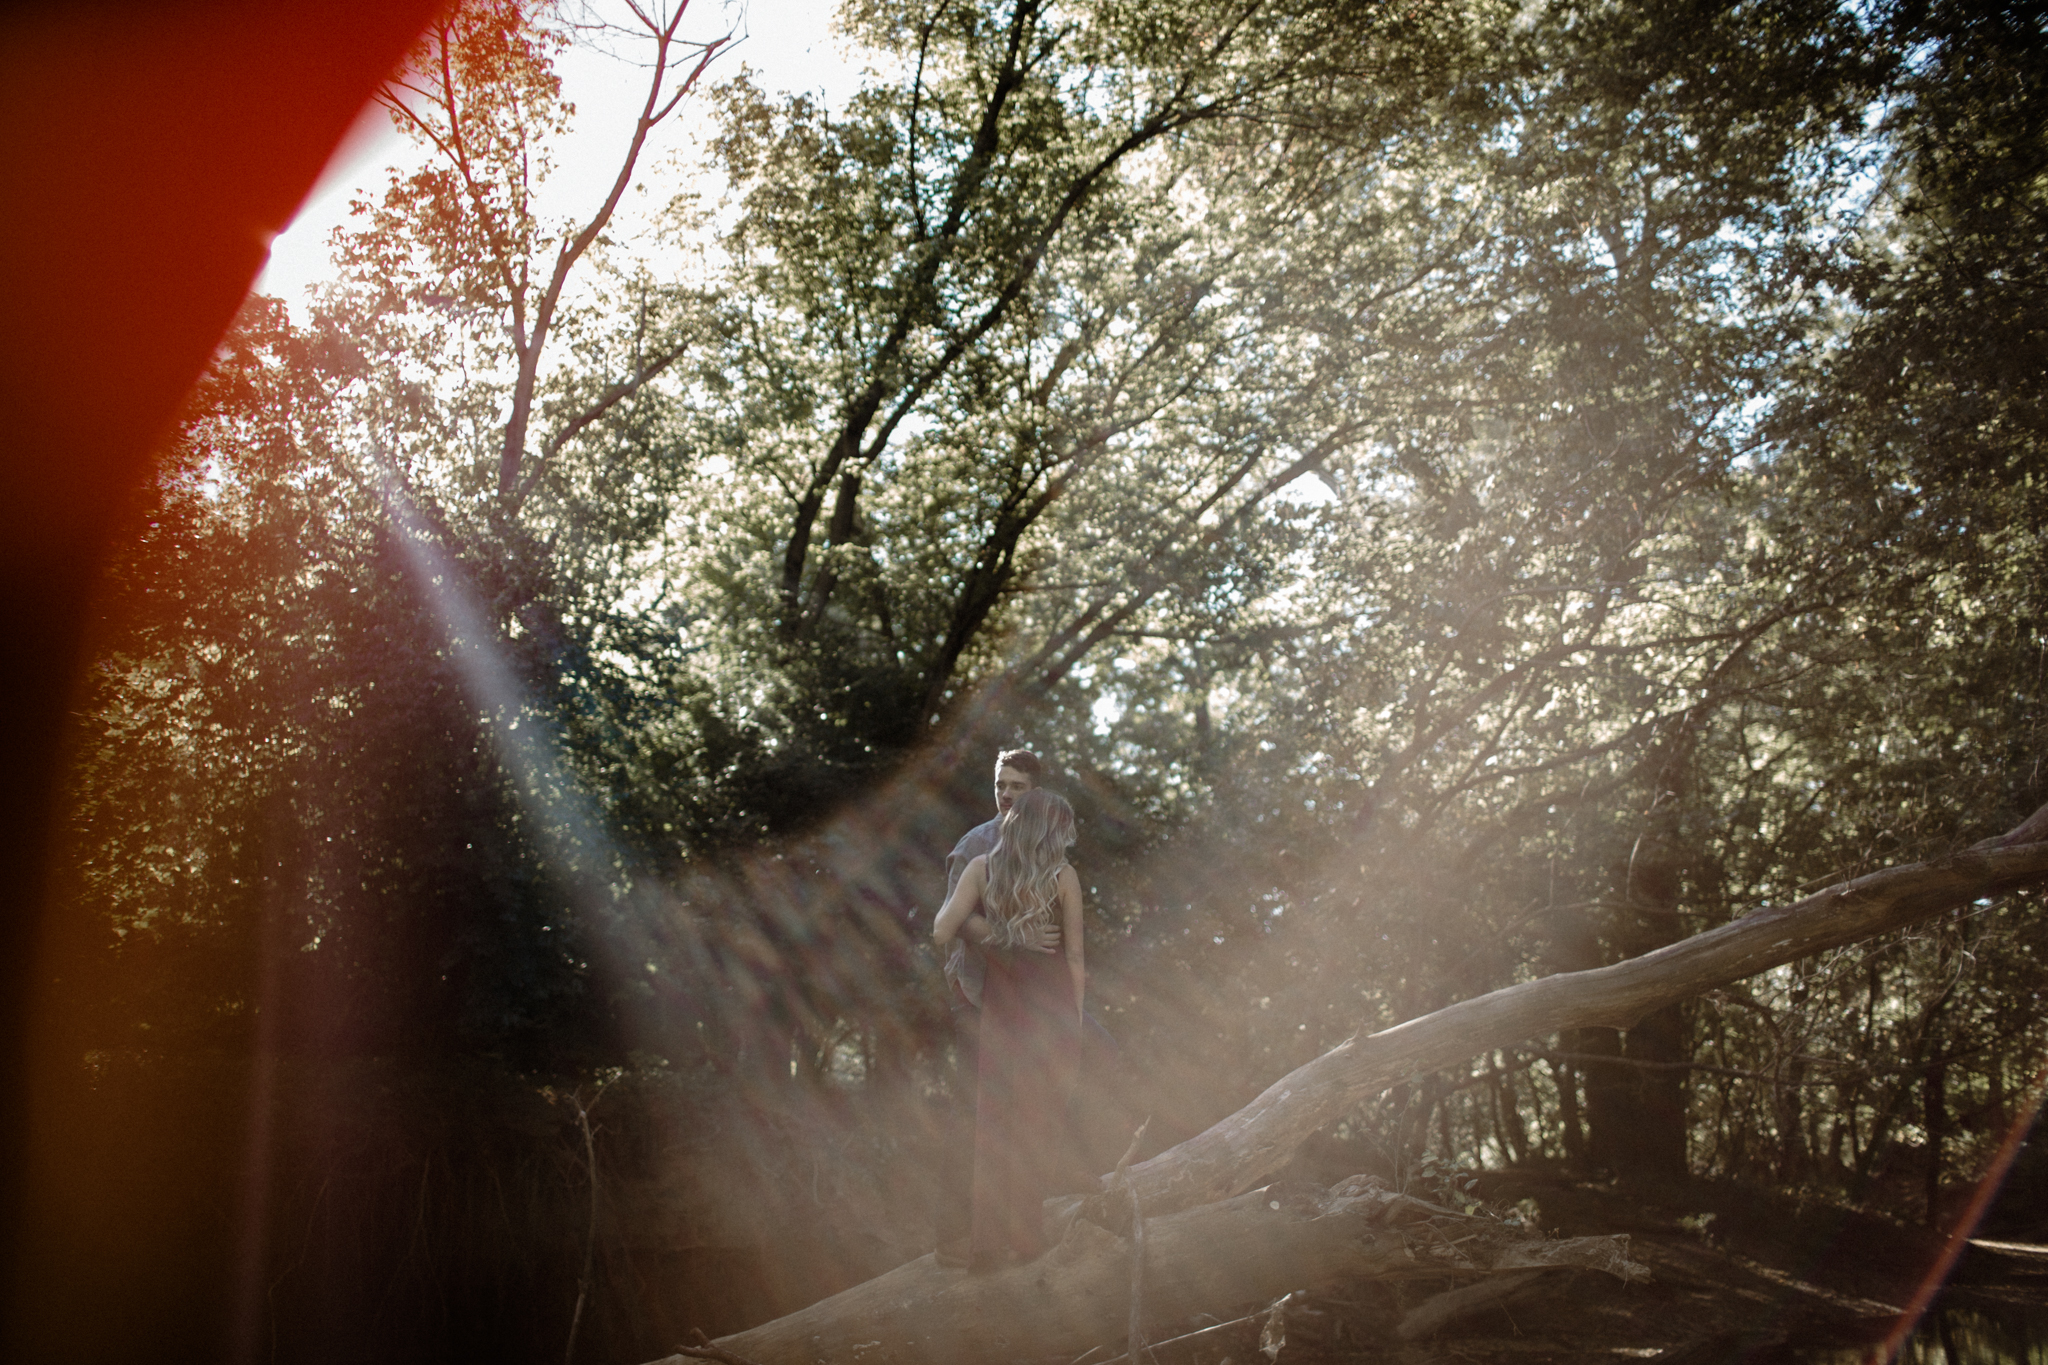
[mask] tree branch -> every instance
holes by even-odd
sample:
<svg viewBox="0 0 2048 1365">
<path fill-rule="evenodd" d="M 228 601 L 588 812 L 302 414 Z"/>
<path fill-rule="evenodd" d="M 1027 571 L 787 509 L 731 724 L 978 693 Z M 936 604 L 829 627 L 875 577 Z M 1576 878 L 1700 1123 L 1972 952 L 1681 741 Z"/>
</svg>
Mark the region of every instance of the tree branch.
<svg viewBox="0 0 2048 1365">
<path fill-rule="evenodd" d="M 849 460 L 868 465 L 879 459 L 903 421 L 976 342 L 996 327 L 1035 279 L 1052 244 L 1072 216 L 1106 178 L 1132 154 L 1179 130 L 1238 111 L 1258 94 L 1290 80 L 1294 63 L 1283 64 L 1280 75 L 1211 101 L 1189 103 L 1194 71 L 1186 70 L 1170 94 L 1119 143 L 1070 180 L 1057 205 L 1021 251 L 990 302 L 963 329 L 953 334 L 938 356 L 907 380 L 897 383 L 887 373 L 925 309 L 941 267 L 952 255 L 967 210 L 986 175 L 998 145 L 1002 110 L 1031 67 L 1048 55 L 1048 46 L 1026 63 L 1019 56 L 1026 31 L 1040 16 L 1037 0 L 1020 0 L 1013 14 L 1003 64 L 984 107 L 972 149 L 956 174 L 945 222 L 923 253 L 888 337 L 872 356 L 870 382 L 848 407 L 841 429 L 799 503 L 783 563 L 781 595 L 784 634 L 795 637 L 820 614 L 822 602 L 802 597 L 802 578 L 826 495 Z M 1264 4 L 1255 0 L 1217 34 L 1207 58 L 1213 64 Z M 885 402 L 892 404 L 872 436 L 868 434 Z"/>
<path fill-rule="evenodd" d="M 688 351 L 688 342 L 680 342 L 657 355 L 631 377 L 616 382 L 603 390 L 593 402 L 549 439 L 541 454 L 523 474 L 512 499 L 512 508 L 516 514 L 546 470 L 548 461 L 570 441 L 620 403 L 637 393 L 647 384 L 665 372 Z"/>
<path fill-rule="evenodd" d="M 676 33 L 690 6 L 683 0 L 665 22 L 659 21 L 629 0 L 629 9 L 656 39 L 656 53 L 643 106 L 618 172 L 603 204 L 585 226 L 559 249 L 547 286 L 536 306 L 531 338 L 520 341 L 519 368 L 500 461 L 499 497 L 516 513 L 523 488 L 531 488 L 532 480 L 522 478 L 526 440 L 541 359 L 556 310 L 571 271 L 608 224 L 630 182 L 649 133 L 672 112 L 682 97 L 690 91 L 728 38 L 721 37 L 703 45 L 699 61 L 672 92 L 665 105 L 661 101 Z"/>
<path fill-rule="evenodd" d="M 1289 483 L 1323 463 L 1361 424 L 1349 423 L 1330 434 L 1309 451 L 1268 477 L 1243 503 L 1194 540 L 1184 551 L 1155 566 L 1128 599 L 1114 606 L 1108 596 L 1097 600 L 1069 625 L 1046 640 L 1030 658 L 1008 671 L 1018 679 L 1039 673 L 1033 685 L 1042 692 L 1051 690 L 1092 648 L 1179 578 L 1181 569 L 1195 554 L 1212 546 L 1234 530 L 1252 510 Z M 1242 483 L 1258 462 L 1256 455 L 1245 460 L 1238 469 L 1181 521 L 1182 531 L 1198 526 L 1200 517 Z"/>
<path fill-rule="evenodd" d="M 1473 998 L 1370 1036 L 1351 1039 L 1272 1084 L 1249 1105 L 1204 1132 L 1132 1169 L 1129 1176 L 1148 1210 L 1184 1209 L 1247 1189 L 1284 1164 L 1304 1139 L 1386 1089 L 1417 1073 L 1438 1070 L 1483 1051 L 1568 1027 L 1625 1027 L 1658 1008 L 1812 954 L 1893 931 L 1975 900 L 2048 882 L 2048 839 L 2006 845 L 1997 840 L 1935 860 L 1886 869 L 1823 889 L 1789 906 L 1760 908 L 1729 924 L 1613 966 L 1543 978 Z M 2018 836 L 2048 827 L 2048 806 L 2011 832 Z"/>
</svg>

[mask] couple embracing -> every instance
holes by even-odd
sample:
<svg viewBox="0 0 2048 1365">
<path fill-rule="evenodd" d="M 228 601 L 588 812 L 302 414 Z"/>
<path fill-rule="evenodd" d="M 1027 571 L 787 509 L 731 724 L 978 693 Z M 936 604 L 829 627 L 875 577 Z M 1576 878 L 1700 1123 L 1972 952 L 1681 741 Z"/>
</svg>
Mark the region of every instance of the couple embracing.
<svg viewBox="0 0 2048 1365">
<path fill-rule="evenodd" d="M 974 1076 L 973 1137 L 953 1134 L 941 1161 L 937 1257 L 941 1264 L 989 1270 L 1031 1259 L 1045 1250 L 1041 1225 L 1042 1200 L 1057 1191 L 1068 1131 L 1067 1110 L 1079 1069 L 1086 979 L 1080 883 L 1065 855 L 1076 839 L 1073 811 L 1063 798 L 1039 788 L 1044 765 L 1028 750 L 1008 750 L 997 757 L 996 818 L 968 832 L 948 858 L 949 891 L 932 933 L 945 958 L 961 1076 Z"/>
</svg>

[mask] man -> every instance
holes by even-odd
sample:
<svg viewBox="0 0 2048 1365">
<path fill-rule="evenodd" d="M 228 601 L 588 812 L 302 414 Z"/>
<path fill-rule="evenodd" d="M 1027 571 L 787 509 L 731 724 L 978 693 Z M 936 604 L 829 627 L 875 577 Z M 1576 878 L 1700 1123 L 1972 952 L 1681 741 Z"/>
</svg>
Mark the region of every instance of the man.
<svg viewBox="0 0 2048 1365">
<path fill-rule="evenodd" d="M 974 1131 L 978 1092 L 980 1004 L 986 967 L 981 944 L 990 930 L 987 921 L 978 913 L 967 921 L 949 949 L 945 972 L 955 1040 L 955 1073 L 950 1089 L 951 1106 L 938 1175 L 940 1185 L 936 1218 L 939 1263 L 951 1266 L 966 1266 L 971 1217 Z M 1029 749 L 1003 750 L 996 758 L 994 792 L 997 815 L 964 834 L 947 858 L 949 900 L 969 862 L 995 850 L 1002 820 L 1018 797 L 1042 784 L 1045 764 Z M 1084 1077 L 1113 1064 L 1118 1044 L 1091 1012 L 1083 1017 Z M 1078 1116 L 1069 1115 L 1074 1127 L 1066 1162 L 1086 1189 L 1093 1171 Z M 1060 952 L 1060 928 L 1056 922 L 1045 927 L 1041 951 Z"/>
<path fill-rule="evenodd" d="M 1017 797 L 1039 785 L 1044 770 L 1042 761 L 1028 749 L 1003 750 L 996 759 L 994 792 L 997 815 L 964 834 L 947 858 L 947 901 L 951 898 L 967 865 L 976 857 L 990 854 L 997 845 L 1002 816 L 1009 811 Z M 981 951 L 964 932 L 956 939 L 945 965 L 950 997 L 957 1014 L 962 1002 L 973 1011 L 980 1007 L 985 964 Z M 1059 946 L 1054 936 L 1050 946 Z M 1050 926 L 1055 937 L 1057 925 Z"/>
<path fill-rule="evenodd" d="M 986 963 L 977 941 L 986 934 L 986 922 L 977 915 L 954 941 L 944 966 L 955 1039 L 955 1072 L 951 1092 L 951 1108 L 939 1164 L 939 1191 L 936 1218 L 939 1263 L 951 1266 L 966 1266 L 968 1240 L 971 1228 L 972 1159 L 979 1059 L 979 1012 Z M 991 853 L 998 842 L 1001 819 L 1019 796 L 1037 786 L 1045 771 L 1041 759 L 1026 749 L 1003 750 L 996 758 L 994 792 L 997 815 L 963 835 L 947 858 L 947 901 L 951 898 L 966 867 L 976 857 Z"/>
</svg>

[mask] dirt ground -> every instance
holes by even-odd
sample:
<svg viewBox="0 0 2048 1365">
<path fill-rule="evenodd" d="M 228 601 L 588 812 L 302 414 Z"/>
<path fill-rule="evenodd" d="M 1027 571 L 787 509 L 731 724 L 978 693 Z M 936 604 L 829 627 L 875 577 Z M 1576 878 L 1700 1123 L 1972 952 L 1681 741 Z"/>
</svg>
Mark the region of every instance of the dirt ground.
<svg viewBox="0 0 2048 1365">
<path fill-rule="evenodd" d="M 1568 1362 L 1638 1359 L 1713 1365 L 1844 1365 L 1865 1359 L 1895 1325 L 1942 1248 L 1939 1237 L 1883 1219 L 1706 1183 L 1647 1190 L 1536 1176 L 1492 1177 L 1481 1193 L 1497 1205 L 1531 1200 L 1544 1229 L 1561 1236 L 1626 1233 L 1632 1257 L 1652 1268 L 1650 1283 L 1629 1285 L 1591 1272 L 1552 1272 L 1418 1340 L 1400 1341 L 1394 1329 L 1410 1310 L 1454 1285 L 1428 1282 L 1330 1287 L 1293 1295 L 1278 1308 L 1229 1323 L 1155 1324 L 1158 1365 L 1378 1365 L 1564 1365 Z M 1971 1242 L 1901 1360 L 1952 1365 L 2028 1365 L 2048 1359 L 2048 1247 L 1995 1242 Z M 1065 1365 L 1110 1365 L 1121 1358 L 1104 1351 Z"/>
</svg>

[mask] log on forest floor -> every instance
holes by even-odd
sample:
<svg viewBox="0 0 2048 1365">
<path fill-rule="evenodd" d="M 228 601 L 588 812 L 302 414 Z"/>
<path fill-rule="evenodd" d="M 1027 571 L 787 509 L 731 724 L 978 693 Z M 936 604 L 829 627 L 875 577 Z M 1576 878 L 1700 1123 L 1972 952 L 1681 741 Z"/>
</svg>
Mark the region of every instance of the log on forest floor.
<svg viewBox="0 0 2048 1365">
<path fill-rule="evenodd" d="M 1128 1169 L 1128 1181 L 1144 1208 L 1161 1214 L 1218 1200 L 1258 1183 L 1283 1167 L 1305 1139 L 1406 1078 L 1453 1065 L 1493 1048 L 1570 1027 L 1627 1027 L 1656 1009 L 1803 957 L 1896 930 L 1974 900 L 2048 883 L 2048 804 L 2010 833 L 1940 859 L 1889 868 L 1822 889 L 1791 905 L 1759 908 L 1741 918 L 1650 953 L 1602 968 L 1539 978 L 1471 998 L 1368 1036 L 1354 1037 L 1280 1078 L 1242 1109 L 1174 1147 Z"/>
<path fill-rule="evenodd" d="M 1145 1314 L 1154 1323 L 1178 1323 L 1198 1313 L 1225 1315 L 1298 1289 L 1338 1281 L 1505 1274 L 1564 1267 L 1601 1271 L 1630 1281 L 1648 1278 L 1648 1268 L 1628 1259 L 1626 1236 L 1548 1240 L 1492 1218 L 1467 1216 L 1386 1190 L 1370 1177 L 1354 1176 L 1327 1190 L 1304 1184 L 1277 1185 L 1146 1222 Z M 721 1353 L 764 1365 L 955 1365 L 1080 1354 L 1107 1342 L 1120 1350 L 1128 1326 L 1129 1241 L 1077 1217 L 1054 1249 L 1029 1264 L 983 1275 L 942 1268 L 928 1255 L 798 1312 L 715 1342 Z"/>
<path fill-rule="evenodd" d="M 1389 1194 L 1356 1177 L 1302 1205 L 1246 1189 L 1286 1164 L 1305 1138 L 1405 1077 L 1452 1064 L 1496 1046 L 1567 1027 L 1626 1027 L 1651 1010 L 1808 955 L 1902 928 L 1955 906 L 2048 882 L 2048 804 L 2013 830 L 1941 859 L 1887 868 L 1820 890 L 1789 906 L 1763 907 L 1718 928 L 1614 966 L 1523 982 L 1343 1044 L 1277 1081 L 1248 1105 L 1196 1136 L 1111 1178 L 1086 1203 L 1098 1206 L 1114 1190 L 1161 1215 L 1146 1222 L 1146 1311 L 1161 1323 L 1222 1311 L 1332 1279 L 1488 1273 L 1580 1265 L 1634 1279 L 1643 1268 L 1626 1261 L 1624 1237 L 1547 1242 Z M 942 1269 L 928 1256 L 786 1317 L 720 1340 L 725 1352 L 765 1365 L 851 1361 L 885 1365 L 1047 1357 L 1126 1339 L 1130 1244 L 1091 1222 L 1074 1220 L 1060 1246 L 1027 1267 L 983 1277 Z M 1407 1324 L 1409 1334 L 1424 1334 L 1487 1297 L 1477 1293 L 1445 1300 Z M 1404 1221 L 1412 1205 L 1429 1211 L 1415 1223 Z"/>
</svg>

